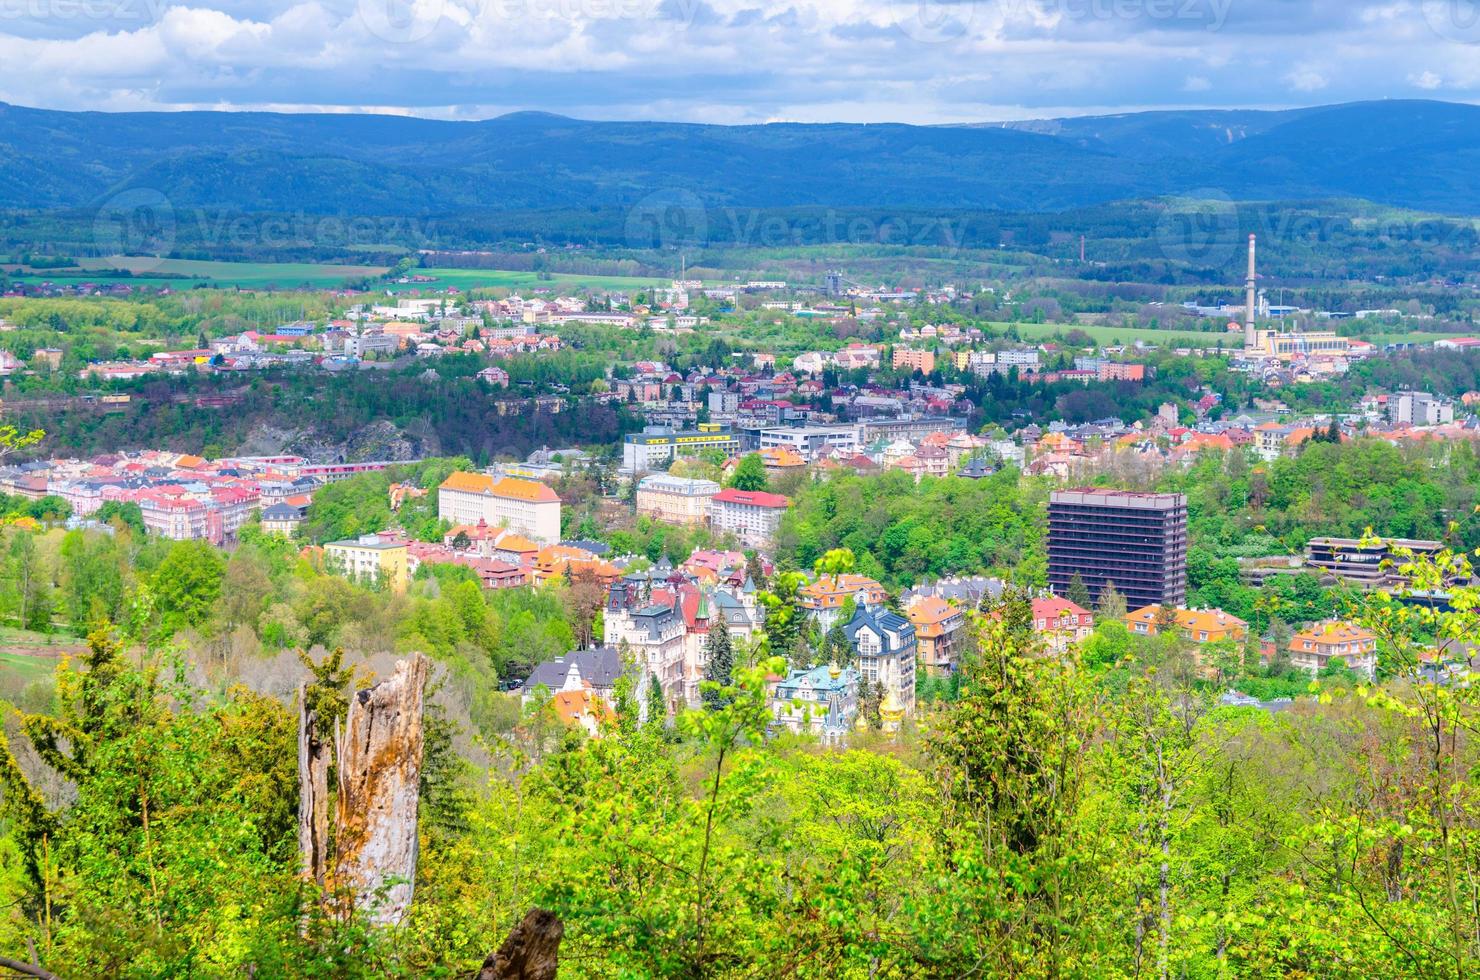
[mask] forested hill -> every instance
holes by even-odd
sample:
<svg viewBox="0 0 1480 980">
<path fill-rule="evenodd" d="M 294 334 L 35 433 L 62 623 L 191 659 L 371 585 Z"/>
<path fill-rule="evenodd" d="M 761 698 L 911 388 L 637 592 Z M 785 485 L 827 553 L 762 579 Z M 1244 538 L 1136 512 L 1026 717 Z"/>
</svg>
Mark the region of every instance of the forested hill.
<svg viewBox="0 0 1480 980">
<path fill-rule="evenodd" d="M 1161 195 L 1225 195 L 1239 200 L 1345 197 L 1454 214 L 1480 214 L 1480 107 L 1411 101 L 1362 103 L 1278 112 L 1181 111 L 973 126 L 858 125 L 854 124 L 734 126 L 644 122 L 587 122 L 539 113 L 519 113 L 479 122 L 450 122 L 388 116 L 197 112 L 169 113 L 71 113 L 0 105 L 0 208 L 65 209 L 96 207 L 133 188 L 161 192 L 177 207 L 348 214 L 417 214 L 479 209 L 579 207 L 820 206 L 1043 211 Z"/>
</svg>

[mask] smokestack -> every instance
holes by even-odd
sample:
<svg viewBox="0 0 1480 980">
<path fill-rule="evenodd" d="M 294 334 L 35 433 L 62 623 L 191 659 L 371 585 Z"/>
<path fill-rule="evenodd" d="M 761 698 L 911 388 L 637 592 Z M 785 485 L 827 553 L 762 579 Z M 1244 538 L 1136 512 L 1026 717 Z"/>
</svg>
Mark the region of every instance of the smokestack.
<svg viewBox="0 0 1480 980">
<path fill-rule="evenodd" d="M 1256 236 L 1250 233 L 1249 240 L 1248 267 L 1246 283 L 1245 346 L 1247 350 L 1255 347 L 1257 342 L 1255 329 L 1256 289 Z"/>
</svg>

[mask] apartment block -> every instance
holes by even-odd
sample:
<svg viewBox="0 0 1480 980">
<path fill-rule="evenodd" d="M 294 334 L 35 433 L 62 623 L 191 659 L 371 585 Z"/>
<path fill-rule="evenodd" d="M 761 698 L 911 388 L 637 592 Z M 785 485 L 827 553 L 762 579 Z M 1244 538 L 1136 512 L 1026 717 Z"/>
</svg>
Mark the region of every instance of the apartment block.
<svg viewBox="0 0 1480 980">
<path fill-rule="evenodd" d="M 496 478 L 481 473 L 455 472 L 438 489 L 439 517 L 454 524 L 477 526 L 480 522 L 490 527 L 505 527 L 545 545 L 560 541 L 561 519 L 561 501 L 553 489 L 543 483 L 506 477 Z"/>
<path fill-rule="evenodd" d="M 1049 586 L 1056 594 L 1066 594 L 1075 575 L 1079 575 L 1097 603 L 1106 586 L 1113 584 L 1131 609 L 1164 603 L 1182 607 L 1186 600 L 1187 498 L 1180 494 L 1140 493 L 1113 489 L 1083 488 L 1052 492 L 1049 505 Z"/>
</svg>

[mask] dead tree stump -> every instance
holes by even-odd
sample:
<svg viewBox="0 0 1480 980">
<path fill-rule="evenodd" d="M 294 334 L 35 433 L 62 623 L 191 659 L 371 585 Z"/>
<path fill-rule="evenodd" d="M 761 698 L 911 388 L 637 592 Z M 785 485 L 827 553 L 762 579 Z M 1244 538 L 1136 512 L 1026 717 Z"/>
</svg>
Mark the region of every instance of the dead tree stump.
<svg viewBox="0 0 1480 980">
<path fill-rule="evenodd" d="M 563 934 L 563 923 L 550 911 L 536 908 L 529 911 L 521 923 L 512 930 L 499 950 L 487 956 L 476 980 L 555 980 L 558 970 L 558 953 Z"/>
<path fill-rule="evenodd" d="M 419 784 L 423 753 L 423 693 L 429 662 L 419 653 L 397 663 L 394 675 L 370 688 L 356 693 L 350 701 L 343 728 L 337 732 L 338 793 L 336 803 L 335 869 L 337 883 L 352 892 L 356 907 L 368 913 L 370 921 L 383 925 L 397 925 L 411 903 L 417 863 Z"/>
<path fill-rule="evenodd" d="M 298 766 L 300 789 L 298 835 L 303 874 L 322 889 L 325 883 L 328 845 L 328 806 L 329 802 L 328 775 L 330 762 L 328 747 L 318 736 L 316 712 L 308 705 L 307 684 L 300 684 L 298 694 L 299 711 Z"/>
</svg>

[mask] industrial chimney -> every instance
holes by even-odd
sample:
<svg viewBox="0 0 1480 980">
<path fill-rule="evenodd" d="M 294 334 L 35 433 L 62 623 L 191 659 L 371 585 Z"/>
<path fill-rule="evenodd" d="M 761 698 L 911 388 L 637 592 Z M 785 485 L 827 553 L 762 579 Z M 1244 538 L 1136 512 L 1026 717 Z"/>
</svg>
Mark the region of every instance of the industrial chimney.
<svg viewBox="0 0 1480 980">
<path fill-rule="evenodd" d="M 1248 267 L 1246 283 L 1245 338 L 1245 349 L 1253 349 L 1257 342 L 1255 327 L 1256 293 L 1256 237 L 1253 233 L 1249 235 Z"/>
</svg>

